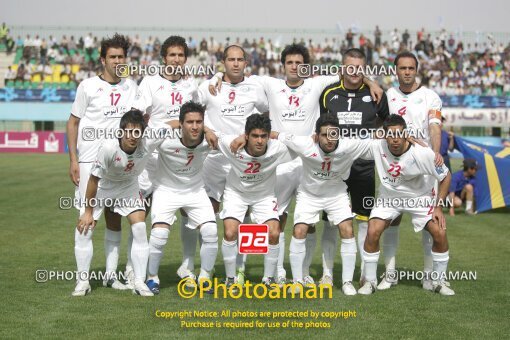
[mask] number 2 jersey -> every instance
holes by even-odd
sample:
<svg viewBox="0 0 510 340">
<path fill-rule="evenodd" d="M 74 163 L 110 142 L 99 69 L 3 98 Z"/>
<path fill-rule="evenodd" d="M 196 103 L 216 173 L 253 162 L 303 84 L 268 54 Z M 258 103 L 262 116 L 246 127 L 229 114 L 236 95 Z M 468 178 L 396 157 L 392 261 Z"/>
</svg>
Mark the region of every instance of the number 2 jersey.
<svg viewBox="0 0 510 340">
<path fill-rule="evenodd" d="M 108 130 L 112 130 L 119 127 L 120 119 L 123 115 L 131 109 L 134 100 L 137 92 L 137 86 L 135 82 L 129 79 L 123 78 L 119 83 L 113 84 L 106 82 L 99 75 L 82 81 L 78 87 L 75 100 L 72 105 L 71 114 L 80 119 L 77 144 L 79 162 L 94 162 L 100 145 L 102 141 L 98 133 L 99 129 Z"/>
</svg>

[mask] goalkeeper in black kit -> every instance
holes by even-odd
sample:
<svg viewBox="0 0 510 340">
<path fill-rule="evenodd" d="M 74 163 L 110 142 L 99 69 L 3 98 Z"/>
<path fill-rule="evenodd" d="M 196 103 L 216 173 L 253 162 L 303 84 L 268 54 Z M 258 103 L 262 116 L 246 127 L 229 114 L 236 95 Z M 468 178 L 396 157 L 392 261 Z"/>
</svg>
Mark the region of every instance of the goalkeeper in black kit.
<svg viewBox="0 0 510 340">
<path fill-rule="evenodd" d="M 328 113 L 337 114 L 340 124 L 339 137 L 347 138 L 349 137 L 370 138 L 373 131 L 382 125 L 383 121 L 389 116 L 389 110 L 386 94 L 383 95 L 379 103 L 373 102 L 369 89 L 363 83 L 363 72 L 366 65 L 366 57 L 360 49 L 353 48 L 346 51 L 343 56 L 343 75 L 340 82 L 329 85 L 322 93 L 320 99 L 320 106 L 321 114 Z M 374 161 L 358 159 L 352 164 L 350 176 L 346 182 L 351 198 L 352 211 L 356 216 L 358 227 L 358 250 L 362 251 L 368 228 L 368 219 L 372 208 L 364 205 L 364 197 L 375 197 L 375 182 Z M 332 283 L 333 264 L 337 242 L 337 234 L 334 227 L 327 226 L 326 218 L 322 241 L 323 257 L 323 276 L 320 283 Z M 364 280 L 363 261 L 361 267 L 361 285 Z"/>
</svg>

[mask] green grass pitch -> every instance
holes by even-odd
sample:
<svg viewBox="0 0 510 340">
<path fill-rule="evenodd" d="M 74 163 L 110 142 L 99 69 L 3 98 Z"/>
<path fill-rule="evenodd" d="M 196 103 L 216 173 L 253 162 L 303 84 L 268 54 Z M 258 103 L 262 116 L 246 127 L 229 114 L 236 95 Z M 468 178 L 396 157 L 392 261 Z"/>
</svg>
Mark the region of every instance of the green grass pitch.
<svg viewBox="0 0 510 340">
<path fill-rule="evenodd" d="M 402 338 L 409 339 L 456 338 L 506 338 L 510 331 L 508 312 L 510 305 L 509 264 L 510 253 L 509 208 L 468 217 L 460 211 L 455 218 L 447 217 L 450 252 L 449 270 L 476 272 L 477 280 L 450 282 L 457 296 L 445 297 L 422 290 L 418 281 L 402 281 L 396 288 L 369 296 L 346 297 L 340 291 L 341 264 L 338 250 L 335 262 L 335 285 L 332 299 L 299 300 L 215 299 L 210 296 L 185 300 L 177 294 L 176 270 L 181 260 L 181 246 L 178 226 L 172 229 L 160 271 L 162 283 L 161 294 L 151 299 L 104 288 L 96 281 L 92 282 L 92 294 L 84 298 L 71 298 L 74 281 L 51 281 L 37 284 L 34 273 L 39 269 L 64 271 L 75 270 L 74 247 L 74 229 L 77 219 L 76 210 L 59 210 L 59 196 L 73 196 L 74 189 L 68 177 L 68 159 L 66 155 L 2 155 L 0 159 L 1 188 L 0 207 L 0 279 L 1 313 L 0 338 L 121 338 L 239 338 L 285 339 L 298 337 L 311 338 Z M 277 328 L 233 329 L 224 328 L 204 329 L 182 328 L 179 319 L 162 319 L 155 316 L 157 310 L 162 311 L 276 311 L 356 311 L 356 317 L 345 319 L 317 319 L 330 324 L 329 329 Z M 421 235 L 413 233 L 408 216 L 404 218 L 400 234 L 400 244 L 397 257 L 397 269 L 422 270 Z M 104 271 L 105 264 L 103 247 L 104 220 L 98 224 L 94 237 L 93 271 Z M 247 264 L 247 277 L 258 282 L 262 275 L 262 256 L 249 256 Z M 321 272 L 320 237 L 322 226 L 318 228 L 318 241 L 311 272 L 317 280 Z M 127 220 L 123 220 L 124 229 L 119 269 L 124 269 L 126 258 Z M 288 250 L 293 220 L 289 219 L 286 230 L 286 266 L 289 278 Z M 306 323 L 312 319 L 281 318 L 274 320 L 258 318 L 261 322 L 294 320 Z M 220 251 L 216 267 L 217 276 L 225 276 Z M 254 321 L 249 319 L 202 319 L 202 321 Z M 355 279 L 359 278 L 359 255 Z M 379 273 L 384 269 L 380 262 Z"/>
</svg>

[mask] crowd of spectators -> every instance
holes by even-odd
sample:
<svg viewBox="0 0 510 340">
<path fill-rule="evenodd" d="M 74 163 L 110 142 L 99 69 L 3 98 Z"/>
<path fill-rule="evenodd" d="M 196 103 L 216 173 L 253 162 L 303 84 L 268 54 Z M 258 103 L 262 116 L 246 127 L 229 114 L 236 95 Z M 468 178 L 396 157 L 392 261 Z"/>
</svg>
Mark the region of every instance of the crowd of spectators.
<svg viewBox="0 0 510 340">
<path fill-rule="evenodd" d="M 420 61 L 419 78 L 423 84 L 428 86 L 441 95 L 455 95 L 470 94 L 495 96 L 510 95 L 510 45 L 497 44 L 492 36 L 488 35 L 480 43 L 466 44 L 444 30 L 434 34 L 428 33 L 423 29 L 412 35 L 408 30 L 401 31 L 394 29 L 385 40 L 378 26 L 369 36 L 349 29 L 344 37 L 336 36 L 319 41 L 295 38 L 294 42 L 304 44 L 309 48 L 313 64 L 340 64 L 343 53 L 350 47 L 359 47 L 364 51 L 369 65 L 392 65 L 395 55 L 404 50 L 414 51 Z M 63 35 L 61 40 L 51 36 L 47 38 L 28 35 L 24 38 L 18 36 L 9 52 L 17 52 L 15 64 L 8 69 L 6 76 L 6 84 L 32 83 L 59 82 L 63 83 L 70 82 L 76 84 L 100 71 L 99 52 L 101 38 L 90 33 L 83 37 L 78 37 Z M 223 48 L 231 44 L 241 45 L 249 54 L 249 62 L 248 73 L 284 77 L 279 55 L 285 43 L 262 37 L 258 39 L 237 38 L 218 41 L 214 37 L 187 38 L 190 51 L 189 64 L 216 65 L 221 61 Z M 138 35 L 130 37 L 131 46 L 127 54 L 129 63 L 146 65 L 160 63 L 160 50 L 162 42 L 157 36 L 150 36 L 144 39 Z M 385 88 L 396 84 L 396 76 L 386 76 L 379 79 Z"/>
</svg>

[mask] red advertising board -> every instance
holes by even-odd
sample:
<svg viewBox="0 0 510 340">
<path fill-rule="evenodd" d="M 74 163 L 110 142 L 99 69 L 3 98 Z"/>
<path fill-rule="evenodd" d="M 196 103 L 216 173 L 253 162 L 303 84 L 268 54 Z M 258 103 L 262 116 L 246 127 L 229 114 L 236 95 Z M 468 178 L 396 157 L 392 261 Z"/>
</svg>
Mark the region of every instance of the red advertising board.
<svg viewBox="0 0 510 340">
<path fill-rule="evenodd" d="M 19 153 L 65 153 L 66 142 L 65 141 L 65 133 L 61 132 L 42 131 L 32 132 L 10 132 L 0 131 L 0 152 Z"/>
</svg>

